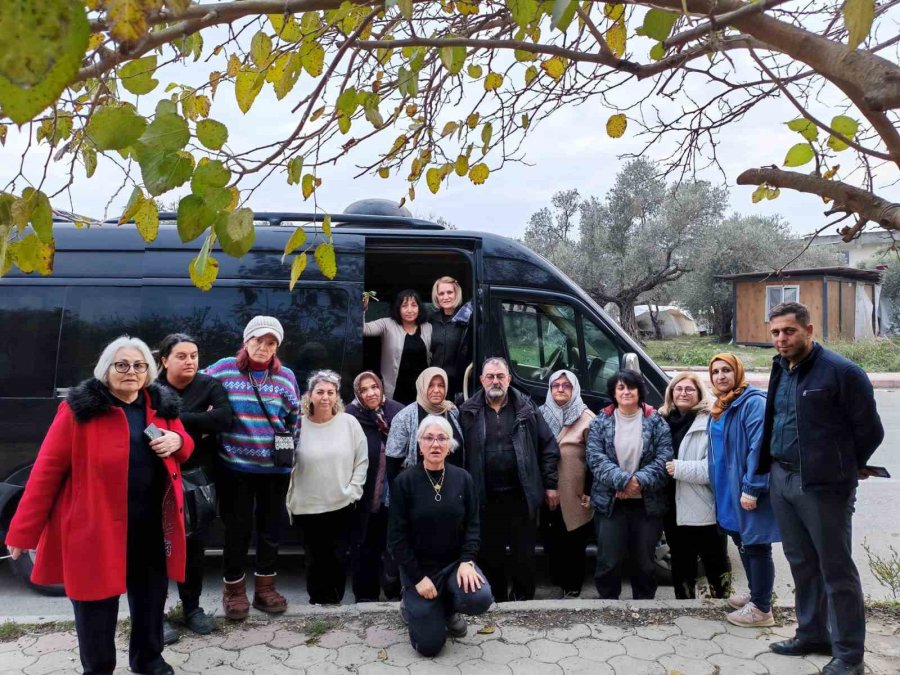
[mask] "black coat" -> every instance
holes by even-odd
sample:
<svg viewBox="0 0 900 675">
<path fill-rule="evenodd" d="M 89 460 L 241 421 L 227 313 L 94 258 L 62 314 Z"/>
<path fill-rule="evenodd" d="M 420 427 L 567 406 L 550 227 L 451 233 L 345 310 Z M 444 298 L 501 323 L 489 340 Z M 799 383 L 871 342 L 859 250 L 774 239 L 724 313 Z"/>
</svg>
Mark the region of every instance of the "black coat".
<svg viewBox="0 0 900 675">
<path fill-rule="evenodd" d="M 856 364 L 816 343 L 809 357 L 798 365 L 796 403 L 800 458 L 800 471 L 803 488 L 815 490 L 857 485 L 858 469 L 864 466 L 883 440 L 884 430 L 876 408 L 873 388 L 865 372 Z M 775 356 L 770 377 L 761 452 L 758 473 L 768 473 L 772 462 L 771 443 L 775 415 L 774 404 L 779 381 L 783 372 L 779 356 Z"/>
<path fill-rule="evenodd" d="M 560 453 L 556 440 L 539 410 L 525 393 L 510 386 L 508 392 L 509 404 L 514 406 L 516 419 L 513 434 L 513 444 L 516 454 L 518 474 L 531 516 L 534 517 L 544 500 L 545 490 L 556 490 L 558 485 L 558 465 Z M 467 471 L 472 475 L 482 508 L 485 503 L 485 423 L 484 414 L 486 403 L 484 390 L 480 390 L 460 407 L 460 420 L 465 439 Z"/>
<path fill-rule="evenodd" d="M 360 423 L 367 441 L 369 462 L 363 493 L 356 511 L 369 512 L 374 491 L 383 439 L 378 429 L 374 414 L 369 410 L 359 405 L 358 401 L 354 401 L 346 407 L 346 412 L 355 418 Z M 385 419 L 389 426 L 393 419 L 405 406 L 391 399 L 386 399 L 383 407 Z"/>
<path fill-rule="evenodd" d="M 442 312 L 434 312 L 429 320 L 432 326 L 431 348 L 431 358 L 430 365 L 444 369 L 448 376 L 449 384 L 448 400 L 453 400 L 454 395 L 462 391 L 462 381 L 468 361 L 468 331 L 469 323 L 465 321 L 454 321 Z"/>
<path fill-rule="evenodd" d="M 180 418 L 186 430 L 195 442 L 194 454 L 181 466 L 184 471 L 200 467 L 211 471 L 218 452 L 218 433 L 232 429 L 233 411 L 225 388 L 219 380 L 203 373 L 197 373 L 189 385 L 181 393 L 161 378 L 160 383 L 166 385 L 167 389 L 180 398 L 181 402 Z"/>
</svg>

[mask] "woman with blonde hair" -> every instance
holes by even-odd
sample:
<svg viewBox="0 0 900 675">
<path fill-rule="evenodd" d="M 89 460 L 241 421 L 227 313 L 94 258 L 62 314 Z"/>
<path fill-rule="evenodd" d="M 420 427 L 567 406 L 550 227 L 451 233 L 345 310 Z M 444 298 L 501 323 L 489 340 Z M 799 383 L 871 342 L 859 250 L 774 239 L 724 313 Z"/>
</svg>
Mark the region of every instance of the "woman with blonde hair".
<svg viewBox="0 0 900 675">
<path fill-rule="evenodd" d="M 674 376 L 666 389 L 664 403 L 659 412 L 668 424 L 672 435 L 673 457 L 666 465 L 667 472 L 672 478 L 667 487 L 669 509 L 664 519 L 664 529 L 671 556 L 672 574 L 675 593 L 678 599 L 696 598 L 697 564 L 698 557 L 702 561 L 712 596 L 718 598 L 725 597 L 730 566 L 727 554 L 727 540 L 716 524 L 715 498 L 710 487 L 707 454 L 707 429 L 709 418 L 710 397 L 699 376 L 691 372 L 681 372 Z"/>
<path fill-rule="evenodd" d="M 303 532 L 308 565 L 307 586 L 310 604 L 340 604 L 344 594 L 354 508 L 363 495 L 368 469 L 368 442 L 361 426 L 355 417 L 345 412 L 339 394 L 341 377 L 331 370 L 320 370 L 309 378 L 307 391 L 301 402 L 302 424 L 286 499 L 288 512 L 296 517 Z"/>
<path fill-rule="evenodd" d="M 432 294 L 433 312 L 429 321 L 432 327 L 431 350 L 431 365 L 443 369 L 447 374 L 449 380 L 447 398 L 452 401 L 455 395 L 462 391 L 462 381 L 468 359 L 468 320 L 471 314 L 470 302 L 463 306 L 463 293 L 459 282 L 451 276 L 442 276 L 433 283 Z"/>
</svg>

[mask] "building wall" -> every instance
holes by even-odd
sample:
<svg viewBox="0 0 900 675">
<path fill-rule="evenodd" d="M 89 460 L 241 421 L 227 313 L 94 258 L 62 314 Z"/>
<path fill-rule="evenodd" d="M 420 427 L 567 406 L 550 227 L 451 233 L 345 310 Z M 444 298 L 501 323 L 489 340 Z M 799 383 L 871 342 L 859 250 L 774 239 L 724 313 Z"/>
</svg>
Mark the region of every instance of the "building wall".
<svg viewBox="0 0 900 675">
<path fill-rule="evenodd" d="M 736 330 L 735 341 L 739 343 L 760 344 L 770 342 L 766 312 L 766 286 L 799 286 L 799 301 L 809 308 L 812 322 L 817 326 L 822 326 L 823 313 L 822 294 L 822 279 L 816 279 L 790 280 L 784 282 L 773 280 L 736 281 L 735 292 L 736 305 L 735 310 Z"/>
</svg>

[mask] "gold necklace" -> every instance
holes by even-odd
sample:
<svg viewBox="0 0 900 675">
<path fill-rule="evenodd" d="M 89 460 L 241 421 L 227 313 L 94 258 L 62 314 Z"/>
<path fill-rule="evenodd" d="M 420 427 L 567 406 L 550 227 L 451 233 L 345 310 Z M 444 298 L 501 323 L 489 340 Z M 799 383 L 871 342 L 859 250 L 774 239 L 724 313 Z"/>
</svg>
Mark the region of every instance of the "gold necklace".
<svg viewBox="0 0 900 675">
<path fill-rule="evenodd" d="M 443 468 L 440 480 L 436 482 L 432 480 L 428 469 L 423 466 L 427 477 L 435 493 L 434 499 L 436 502 L 440 502 L 442 498 L 440 492 L 442 488 L 445 477 L 446 467 Z"/>
</svg>

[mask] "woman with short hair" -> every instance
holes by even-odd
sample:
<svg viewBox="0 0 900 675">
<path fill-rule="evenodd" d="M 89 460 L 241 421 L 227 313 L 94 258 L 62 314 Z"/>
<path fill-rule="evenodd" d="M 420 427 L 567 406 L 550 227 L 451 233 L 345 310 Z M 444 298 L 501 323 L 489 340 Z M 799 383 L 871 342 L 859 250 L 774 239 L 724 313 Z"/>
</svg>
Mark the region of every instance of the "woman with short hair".
<svg viewBox="0 0 900 675">
<path fill-rule="evenodd" d="M 665 464 L 672 458 L 671 437 L 668 427 L 656 411 L 645 402 L 646 386 L 640 373 L 630 370 L 620 370 L 608 380 L 607 393 L 613 402 L 601 411 L 590 425 L 587 447 L 587 462 L 593 474 L 591 501 L 595 509 L 595 525 L 597 541 L 603 543 L 598 548 L 595 576 L 595 582 L 600 599 L 619 599 L 624 560 L 629 556 L 633 564 L 631 580 L 632 594 L 635 599 L 653 599 L 657 588 L 655 551 L 663 528 L 662 520 L 667 508 L 665 489 L 667 478 Z"/>
<path fill-rule="evenodd" d="M 731 568 L 727 553 L 727 540 L 716 524 L 715 498 L 709 484 L 707 427 L 709 419 L 710 398 L 699 376 L 691 372 L 681 372 L 674 376 L 667 387 L 660 413 L 669 426 L 672 435 L 673 457 L 665 466 L 671 479 L 666 487 L 669 509 L 664 520 L 664 528 L 670 552 L 673 583 L 676 599 L 695 599 L 698 571 L 698 557 L 702 562 L 712 597 L 725 598 Z"/>
<path fill-rule="evenodd" d="M 410 288 L 398 293 L 393 303 L 390 317 L 364 323 L 364 336 L 382 336 L 380 368 L 385 390 L 385 395 L 405 405 L 416 399 L 415 380 L 429 364 L 432 334 L 432 326 L 426 320 L 425 311 L 418 293 Z M 364 309 L 369 304 L 365 298 Z"/>
<path fill-rule="evenodd" d="M 442 368 L 446 372 L 448 379 L 448 389 L 447 398 L 453 401 L 456 394 L 462 392 L 463 377 L 468 361 L 468 320 L 471 314 L 470 308 L 463 309 L 463 293 L 459 282 L 451 276 L 442 276 L 434 282 L 431 295 L 433 311 L 429 320 L 432 327 L 431 350 L 431 365 Z"/>
<path fill-rule="evenodd" d="M 388 540 L 389 549 L 399 564 L 404 588 L 400 614 L 408 626 L 411 644 L 422 656 L 434 656 L 443 648 L 448 633 L 453 637 L 464 637 L 467 631 L 466 620 L 459 614 L 480 614 L 486 612 L 493 601 L 489 584 L 476 564 L 480 541 L 479 509 L 477 496 L 471 476 L 465 470 L 445 462 L 455 445 L 450 424 L 445 418 L 430 414 L 419 425 L 416 435 L 422 459 L 417 465 L 403 472 L 392 484 Z"/>
<path fill-rule="evenodd" d="M 277 560 L 284 520 L 284 500 L 288 485 L 299 418 L 299 391 L 294 373 L 282 364 L 276 353 L 284 340 L 284 329 L 276 317 L 256 316 L 248 322 L 243 331 L 243 343 L 235 357 L 224 358 L 207 368 L 206 373 L 221 382 L 227 393 L 234 413 L 232 428 L 222 433 L 219 458 L 220 470 L 217 484 L 221 518 L 225 526 L 223 562 L 224 566 L 223 608 L 227 619 L 244 620 L 248 616 L 250 604 L 246 593 L 245 576 L 246 559 L 254 524 L 256 535 L 256 562 L 253 607 L 273 615 L 287 610 L 287 601 L 276 589 Z"/>
<path fill-rule="evenodd" d="M 736 610 L 725 617 L 729 622 L 739 626 L 762 627 L 775 625 L 771 605 L 775 574 L 771 544 L 781 540 L 768 491 L 768 474 L 757 474 L 761 450 L 767 394 L 748 384 L 742 362 L 735 354 L 719 353 L 710 360 L 709 373 L 715 399 L 712 405 L 708 430 L 710 451 L 708 456 L 710 479 L 715 498 L 717 520 L 720 528 L 730 536 L 738 548 L 750 589 L 750 594 L 733 594 L 727 601 Z"/>
<path fill-rule="evenodd" d="M 354 416 L 345 413 L 340 396 L 340 376 L 331 370 L 321 370 L 311 376 L 301 404 L 302 418 L 300 435 L 286 500 L 288 512 L 295 517 L 302 530 L 307 561 L 307 590 L 311 604 L 339 604 L 344 596 L 353 512 L 363 495 L 369 461 L 367 440 L 362 428 Z"/>
<path fill-rule="evenodd" d="M 127 592 L 130 611 L 129 667 L 133 672 L 169 675 L 175 671 L 162 657 L 164 610 L 169 578 L 184 581 L 185 538 L 180 464 L 190 456 L 194 443 L 178 418 L 178 397 L 167 388 L 156 385 L 157 369 L 147 344 L 136 338 L 121 336 L 105 347 L 94 370 L 94 377 L 70 389 L 45 438 L 6 536 L 6 546 L 14 560 L 25 550 L 37 549 L 32 579 L 35 584 L 62 584 L 73 605 L 81 663 L 86 673 L 112 673 L 116 666 L 115 638 L 120 595 Z"/>
</svg>

